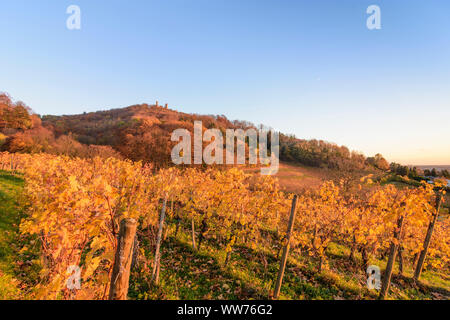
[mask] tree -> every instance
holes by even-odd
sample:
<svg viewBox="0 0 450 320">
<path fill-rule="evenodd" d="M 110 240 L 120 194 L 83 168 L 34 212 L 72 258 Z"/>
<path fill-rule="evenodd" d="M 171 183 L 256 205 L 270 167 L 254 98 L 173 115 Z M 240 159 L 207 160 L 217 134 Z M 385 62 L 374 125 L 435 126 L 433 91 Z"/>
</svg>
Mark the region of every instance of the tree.
<svg viewBox="0 0 450 320">
<path fill-rule="evenodd" d="M 2 93 L 0 96 L 0 128 L 6 129 L 7 128 L 22 130 L 30 129 L 32 126 L 31 109 L 22 102 L 13 103 L 9 95 Z"/>
<path fill-rule="evenodd" d="M 436 169 L 434 167 L 431 171 L 431 176 L 436 177 L 438 176 L 437 173 Z"/>
<path fill-rule="evenodd" d="M 373 166 L 381 170 L 385 171 L 389 170 L 390 167 L 388 162 L 386 160 L 382 155 L 378 153 L 373 157 L 368 157 L 366 161 L 368 164 Z"/>
<path fill-rule="evenodd" d="M 445 178 L 450 179 L 450 173 L 447 169 L 443 169 L 441 172 L 441 176 L 443 176 Z"/>
</svg>

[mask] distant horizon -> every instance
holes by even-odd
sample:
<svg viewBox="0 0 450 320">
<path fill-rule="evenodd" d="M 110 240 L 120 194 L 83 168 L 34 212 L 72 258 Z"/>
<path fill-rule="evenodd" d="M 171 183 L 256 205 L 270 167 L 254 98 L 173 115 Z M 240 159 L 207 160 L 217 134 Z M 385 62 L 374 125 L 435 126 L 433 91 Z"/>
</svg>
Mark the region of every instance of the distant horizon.
<svg viewBox="0 0 450 320">
<path fill-rule="evenodd" d="M 450 169 L 450 165 L 413 165 L 421 169 L 434 169 L 432 168 L 439 170 L 445 169 L 449 170 Z"/>
</svg>

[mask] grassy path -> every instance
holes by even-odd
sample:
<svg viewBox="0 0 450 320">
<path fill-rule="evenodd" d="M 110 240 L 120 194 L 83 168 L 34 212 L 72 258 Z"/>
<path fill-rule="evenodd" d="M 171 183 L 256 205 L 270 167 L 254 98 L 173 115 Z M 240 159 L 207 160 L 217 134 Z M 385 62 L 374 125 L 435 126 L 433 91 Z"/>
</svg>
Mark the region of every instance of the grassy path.
<svg viewBox="0 0 450 320">
<path fill-rule="evenodd" d="M 22 216 L 20 208 L 18 203 L 18 199 L 22 191 L 23 185 L 23 179 L 4 171 L 0 171 L 0 300 L 11 299 L 19 299 L 21 295 L 19 287 L 20 283 L 15 277 L 14 269 L 17 251 L 17 240 L 19 229 L 20 220 Z"/>
</svg>

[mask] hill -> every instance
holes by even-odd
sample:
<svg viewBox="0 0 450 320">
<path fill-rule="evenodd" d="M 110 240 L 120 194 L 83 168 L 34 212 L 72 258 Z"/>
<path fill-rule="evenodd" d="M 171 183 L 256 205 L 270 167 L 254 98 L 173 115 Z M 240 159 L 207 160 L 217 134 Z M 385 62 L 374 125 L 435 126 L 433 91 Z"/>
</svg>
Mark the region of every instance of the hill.
<svg viewBox="0 0 450 320">
<path fill-rule="evenodd" d="M 140 104 L 118 109 L 66 116 L 44 116 L 42 120 L 45 127 L 54 132 L 56 136 L 65 135 L 72 135 L 78 142 L 88 145 L 96 145 L 111 146 L 125 157 L 135 161 L 140 160 L 153 163 L 158 167 L 165 167 L 171 165 L 170 152 L 175 143 L 170 140 L 171 134 L 174 130 L 181 128 L 193 132 L 194 121 L 201 121 L 205 129 L 215 128 L 221 130 L 224 134 L 226 129 L 247 128 L 253 126 L 248 123 L 237 121 L 231 122 L 224 116 L 197 115 L 180 112 L 156 105 Z"/>
<path fill-rule="evenodd" d="M 54 154 L 65 154 L 86 158 L 94 156 L 108 157 L 112 156 L 126 158 L 136 161 L 150 162 L 156 167 L 167 167 L 172 165 L 170 154 L 173 146 L 177 143 L 171 141 L 171 134 L 176 129 L 182 128 L 193 132 L 194 121 L 202 121 L 203 130 L 214 128 L 219 129 L 224 136 L 227 129 L 267 129 L 262 125 L 257 126 L 249 121 L 229 120 L 225 115 L 204 115 L 184 113 L 158 105 L 140 104 L 123 108 L 72 115 L 56 116 L 52 115 L 38 116 L 30 111 L 29 115 L 22 110 L 32 110 L 21 103 L 14 103 L 8 95 L 2 94 L 4 109 L 17 110 L 22 120 L 18 122 L 25 125 L 12 127 L 6 123 L 0 130 L 0 151 L 35 153 L 42 152 Z M 325 169 L 321 171 L 335 170 L 345 175 L 379 168 L 385 170 L 389 166 L 381 155 L 367 158 L 361 153 L 350 151 L 347 147 L 320 140 L 303 140 L 291 135 L 280 133 L 280 160 L 290 164 Z M 322 171 L 317 176 L 323 176 Z"/>
<path fill-rule="evenodd" d="M 169 163 L 170 147 L 174 144 L 169 140 L 173 129 L 184 128 L 192 132 L 194 121 L 202 121 L 204 129 L 217 128 L 224 134 L 226 129 L 241 129 L 258 128 L 253 123 L 247 121 L 229 120 L 223 115 L 209 115 L 189 114 L 155 105 L 140 104 L 119 109 L 67 116 L 46 116 L 42 117 L 44 126 L 55 132 L 56 136 L 73 134 L 76 140 L 84 144 L 107 145 L 112 146 L 126 157 L 135 160 L 143 160 L 165 165 Z M 366 156 L 350 150 L 346 147 L 319 140 L 303 140 L 291 135 L 280 134 L 280 160 L 302 164 L 308 166 L 343 170 L 362 169 L 367 167 Z M 151 146 L 151 150 L 145 150 L 144 146 Z M 265 127 L 260 124 L 259 128 Z"/>
</svg>

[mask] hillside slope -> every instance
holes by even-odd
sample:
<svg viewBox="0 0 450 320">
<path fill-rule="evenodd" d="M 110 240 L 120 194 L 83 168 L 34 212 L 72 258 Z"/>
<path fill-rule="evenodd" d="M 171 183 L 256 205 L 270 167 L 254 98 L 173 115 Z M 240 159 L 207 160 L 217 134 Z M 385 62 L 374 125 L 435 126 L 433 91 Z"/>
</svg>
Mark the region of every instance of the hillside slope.
<svg viewBox="0 0 450 320">
<path fill-rule="evenodd" d="M 171 134 L 175 129 L 183 128 L 192 132 L 194 121 L 202 121 L 204 130 L 214 128 L 218 129 L 225 135 L 225 129 L 241 129 L 258 128 L 253 123 L 247 121 L 229 120 L 223 115 L 218 116 L 208 115 L 188 114 L 156 105 L 141 104 L 119 109 L 66 116 L 43 116 L 43 126 L 54 132 L 56 136 L 73 134 L 78 141 L 84 144 L 106 145 L 114 147 L 126 157 L 135 160 L 142 160 L 152 162 L 158 165 L 170 165 L 170 150 L 175 143 L 170 141 Z M 346 171 L 367 169 L 368 164 L 365 156 L 357 152 L 351 151 L 346 147 L 319 140 L 303 140 L 290 135 L 280 133 L 280 160 L 301 164 L 311 167 L 337 169 Z M 260 124 L 259 129 L 265 127 Z"/>
<path fill-rule="evenodd" d="M 141 104 L 117 109 L 72 115 L 57 116 L 47 115 L 42 117 L 32 113 L 30 108 L 21 102 L 14 103 L 9 95 L 0 93 L 0 118 L 6 120 L 0 123 L 0 151 L 31 153 L 43 152 L 53 154 L 63 154 L 85 158 L 97 156 L 126 158 L 137 161 L 151 162 L 156 168 L 172 166 L 171 151 L 176 142 L 171 142 L 171 134 L 176 129 L 186 129 L 193 133 L 194 121 L 202 121 L 203 130 L 214 128 L 219 129 L 224 136 L 227 129 L 269 129 L 262 125 L 257 126 L 248 121 L 230 120 L 223 115 L 209 115 L 189 114 L 156 105 Z M 377 168 L 386 170 L 390 167 L 381 155 L 366 158 L 363 154 L 350 150 L 346 147 L 320 140 L 303 140 L 291 135 L 280 133 L 280 160 L 292 164 L 325 169 L 332 169 L 345 175 L 366 172 Z M 299 179 L 294 165 L 292 177 L 288 178 Z"/>
</svg>

